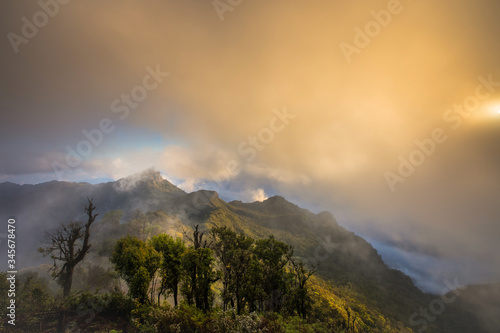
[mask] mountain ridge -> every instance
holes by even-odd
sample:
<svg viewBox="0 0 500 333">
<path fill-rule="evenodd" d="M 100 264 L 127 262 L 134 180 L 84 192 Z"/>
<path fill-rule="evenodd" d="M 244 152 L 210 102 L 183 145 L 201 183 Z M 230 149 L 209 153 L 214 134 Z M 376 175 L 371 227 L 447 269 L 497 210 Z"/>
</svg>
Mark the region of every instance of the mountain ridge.
<svg viewBox="0 0 500 333">
<path fill-rule="evenodd" d="M 101 217 L 107 212 L 122 211 L 122 222 L 129 220 L 140 212 L 156 214 L 157 218 L 168 216 L 179 220 L 180 225 L 191 228 L 198 223 L 205 232 L 216 226 L 224 226 L 257 239 L 272 235 L 296 249 L 294 255 L 311 267 L 316 267 L 318 277 L 336 288 L 348 288 L 359 302 L 390 319 L 407 326 L 410 315 L 420 307 L 428 305 L 433 296 L 424 293 L 416 287 L 411 279 L 401 272 L 388 267 L 371 244 L 361 237 L 339 225 L 332 212 L 324 211 L 317 214 L 288 201 L 283 196 L 273 196 L 261 202 L 246 203 L 236 200 L 227 202 L 221 199 L 216 191 L 203 190 L 187 193 L 162 177 L 160 172 L 150 169 L 112 182 L 96 184 L 52 181 L 34 185 L 19 185 L 11 183 L 0 183 L 0 209 L 3 216 L 15 216 L 19 222 L 20 266 L 28 267 L 40 264 L 40 256 L 32 254 L 39 245 L 44 232 L 63 223 L 83 217 L 83 205 L 88 197 L 93 198 Z M 471 311 L 463 306 L 464 311 Z"/>
</svg>

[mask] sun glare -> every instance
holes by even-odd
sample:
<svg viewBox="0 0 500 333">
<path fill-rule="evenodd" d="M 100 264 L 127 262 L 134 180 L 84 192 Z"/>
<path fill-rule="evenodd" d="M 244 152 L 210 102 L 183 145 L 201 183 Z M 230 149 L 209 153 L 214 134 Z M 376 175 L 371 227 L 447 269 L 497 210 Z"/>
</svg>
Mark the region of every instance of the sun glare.
<svg viewBox="0 0 500 333">
<path fill-rule="evenodd" d="M 486 104 L 484 109 L 486 118 L 497 117 L 500 115 L 500 101 L 497 100 L 490 103 Z"/>
<path fill-rule="evenodd" d="M 472 124 L 479 125 L 483 126 L 495 122 L 495 123 L 499 120 L 500 116 L 500 100 L 495 100 L 488 103 L 488 102 L 483 105 L 470 113 L 470 116 L 465 119 Z"/>
</svg>

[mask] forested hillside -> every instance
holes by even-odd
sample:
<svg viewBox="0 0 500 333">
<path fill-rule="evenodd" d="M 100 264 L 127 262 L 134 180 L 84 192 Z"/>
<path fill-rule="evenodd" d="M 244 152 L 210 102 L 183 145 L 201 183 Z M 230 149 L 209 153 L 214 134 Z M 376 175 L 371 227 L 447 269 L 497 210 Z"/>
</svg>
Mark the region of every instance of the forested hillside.
<svg viewBox="0 0 500 333">
<path fill-rule="evenodd" d="M 54 182 L 32 186 L 0 183 L 0 189 L 9 189 L 15 196 L 0 196 L 3 205 L 9 202 L 26 221 L 24 228 L 31 228 L 41 235 L 77 218 L 85 219 L 84 206 L 88 197 L 93 199 L 98 216 L 90 229 L 90 250 L 83 261 L 75 266 L 71 294 L 64 299 L 62 289 L 50 275 L 49 270 L 57 260 L 50 260 L 44 265 L 30 265 L 22 271 L 17 282 L 19 293 L 17 330 L 52 332 L 57 326 L 61 310 L 65 313 L 65 324 L 68 331 L 103 331 L 118 330 L 205 332 L 419 332 L 470 332 L 494 332 L 494 324 L 484 324 L 495 314 L 474 311 L 474 294 L 480 292 L 472 288 L 430 321 L 419 315 L 419 309 L 428 308 L 438 296 L 426 294 L 416 288 L 409 277 L 386 266 L 374 248 L 365 240 L 340 226 L 330 212 L 315 214 L 299 207 L 278 196 L 272 197 L 262 202 L 244 203 L 239 201 L 225 202 L 213 191 L 200 191 L 187 194 L 162 178 L 159 173 L 150 171 L 116 182 L 97 185 Z M 44 258 L 35 248 L 52 245 L 40 236 L 28 246 L 29 256 L 40 261 Z M 35 214 L 21 211 L 27 200 L 33 209 L 44 209 Z"/>
</svg>

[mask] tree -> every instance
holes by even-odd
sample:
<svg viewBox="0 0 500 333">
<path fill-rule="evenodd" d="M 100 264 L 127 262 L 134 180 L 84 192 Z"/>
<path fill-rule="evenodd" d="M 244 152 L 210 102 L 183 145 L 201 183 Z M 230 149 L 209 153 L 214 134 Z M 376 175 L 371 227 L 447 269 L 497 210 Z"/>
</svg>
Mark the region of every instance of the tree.
<svg viewBox="0 0 500 333">
<path fill-rule="evenodd" d="M 257 310 L 262 311 L 264 310 L 263 306 L 265 297 L 266 295 L 263 287 L 264 283 L 263 284 L 264 279 L 262 265 L 256 255 L 252 254 L 247 270 L 247 278 L 243 285 L 243 295 L 249 307 L 249 311 L 253 312 Z"/>
<path fill-rule="evenodd" d="M 127 236 L 118 240 L 113 253 L 110 259 L 119 275 L 123 278 L 129 287 L 129 295 L 133 298 L 137 298 L 142 303 L 148 302 L 148 292 L 150 283 L 159 267 L 161 260 L 161 256 L 150 244 L 131 236 Z"/>
<path fill-rule="evenodd" d="M 50 245 L 45 248 L 40 248 L 39 251 L 45 256 L 49 255 L 54 260 L 54 264 L 52 268 L 52 275 L 63 288 L 63 298 L 66 299 L 69 295 L 71 290 L 73 279 L 73 273 L 76 265 L 81 262 L 89 251 L 91 246 L 89 242 L 90 236 L 90 229 L 98 214 L 93 213 L 96 208 L 93 204 L 92 199 L 87 198 L 88 204 L 84 209 L 87 215 L 87 222 L 77 221 L 73 221 L 66 225 L 62 224 L 59 228 L 47 233 L 45 242 Z M 61 311 L 59 319 L 58 332 L 64 330 L 65 312 Z M 57 264 L 57 260 L 63 263 L 61 269 Z"/>
<path fill-rule="evenodd" d="M 247 280 L 247 274 L 250 262 L 252 257 L 251 248 L 254 242 L 252 238 L 246 236 L 242 233 L 238 234 L 226 227 L 216 227 L 211 230 L 212 235 L 215 240 L 212 247 L 221 264 L 223 288 L 222 294 L 223 304 L 223 309 L 226 310 L 229 302 L 234 309 L 236 303 L 237 312 L 239 315 L 245 306 L 244 297 L 244 285 Z"/>
<path fill-rule="evenodd" d="M 236 242 L 234 250 L 232 252 L 232 262 L 234 274 L 234 280 L 231 286 L 231 288 L 235 296 L 236 302 L 237 313 L 240 314 L 244 307 L 244 302 L 243 298 L 244 294 L 244 287 L 245 283 L 248 279 L 248 274 L 249 264 L 251 260 L 252 253 L 251 252 L 254 241 L 252 238 L 248 237 L 241 233 L 236 236 Z"/>
<path fill-rule="evenodd" d="M 125 234 L 131 235 L 135 235 L 142 240 L 147 240 L 146 235 L 147 219 L 145 214 L 139 209 L 135 209 L 131 214 L 130 220 L 124 224 L 124 228 L 126 232 Z"/>
<path fill-rule="evenodd" d="M 266 298 L 263 305 L 262 300 L 261 301 L 260 307 L 268 311 L 274 311 L 279 312 L 283 302 L 283 297 L 287 292 L 288 287 L 287 282 L 287 274 L 285 267 L 293 253 L 292 247 L 282 242 L 276 240 L 273 235 L 267 239 L 257 240 L 254 251 L 253 251 L 259 261 L 262 271 L 262 288 Z"/>
<path fill-rule="evenodd" d="M 19 287 L 16 293 L 16 297 L 18 301 L 16 305 L 17 310 L 16 315 L 18 323 L 16 321 L 16 326 L 19 324 L 19 326 L 23 325 L 25 330 L 34 331 L 38 328 L 43 317 L 39 316 L 40 312 L 51 308 L 54 303 L 54 299 L 51 294 L 47 281 L 38 277 L 38 273 L 30 272 L 19 279 Z"/>
<path fill-rule="evenodd" d="M 103 229 L 104 230 L 108 230 L 114 232 L 120 231 L 119 230 L 121 226 L 119 221 L 123 218 L 124 212 L 121 210 L 114 210 L 112 211 L 106 212 L 101 218 L 98 225 L 100 225 Z"/>
<path fill-rule="evenodd" d="M 290 258 L 289 262 L 291 263 L 293 270 L 294 277 L 294 281 L 290 295 L 290 303 L 294 305 L 298 315 L 305 319 L 307 314 L 307 309 L 310 304 L 310 298 L 308 294 L 307 281 L 316 271 L 315 269 L 309 271 L 302 262 L 297 260 Z"/>
<path fill-rule="evenodd" d="M 182 257 L 182 265 L 184 273 L 184 282 L 181 289 L 183 295 L 189 305 L 195 304 L 196 307 L 204 311 L 210 310 L 212 296 L 211 285 L 219 278 L 213 267 L 214 265 L 214 259 L 212 255 L 212 250 L 207 247 L 211 245 L 203 240 L 204 233 L 198 230 L 197 224 L 193 233 L 193 239 L 191 239 L 193 246 L 189 247 Z"/>
<path fill-rule="evenodd" d="M 214 269 L 214 259 L 212 256 L 212 250 L 208 248 L 199 248 L 189 247 L 182 257 L 182 266 L 184 270 L 184 282 L 181 289 L 182 294 L 189 305 L 194 305 L 205 312 L 209 310 L 211 306 L 213 297 L 211 286 L 218 278 L 216 271 Z"/>
<path fill-rule="evenodd" d="M 211 230 L 211 233 L 215 241 L 212 247 L 220 263 L 222 275 L 222 281 L 223 287 L 221 296 L 223 303 L 223 310 L 226 311 L 229 302 L 234 308 L 233 296 L 230 291 L 230 287 L 233 277 L 233 266 L 231 265 L 232 259 L 231 257 L 234 246 L 236 234 L 227 227 L 216 227 Z"/>
<path fill-rule="evenodd" d="M 96 223 L 93 227 L 93 237 L 95 244 L 99 247 L 96 249 L 94 249 L 100 257 L 108 257 L 112 254 L 116 240 L 123 235 L 123 228 L 120 222 L 124 214 L 124 212 L 120 210 L 114 210 L 105 213 Z"/>
<path fill-rule="evenodd" d="M 73 221 L 66 225 L 62 225 L 58 228 L 50 232 L 46 232 L 46 243 L 51 245 L 47 247 L 38 249 L 45 256 L 50 255 L 54 262 L 52 269 L 53 274 L 53 278 L 57 280 L 63 287 L 63 298 L 65 298 L 70 294 L 73 277 L 73 273 L 75 266 L 83 260 L 90 249 L 91 245 L 89 242 L 90 236 L 90 228 L 95 219 L 100 214 L 93 214 L 95 207 L 92 200 L 88 198 L 88 205 L 84 208 L 88 218 L 86 223 L 79 221 Z M 57 264 L 57 260 L 63 263 L 61 269 Z"/>
<path fill-rule="evenodd" d="M 159 302 L 160 294 L 166 296 L 167 293 L 173 293 L 174 305 L 176 308 L 178 304 L 178 286 L 182 277 L 182 261 L 181 263 L 182 256 L 186 250 L 185 244 L 183 242 L 180 238 L 173 239 L 175 238 L 165 234 L 160 234 L 152 238 L 150 242 L 157 252 L 159 252 L 162 257 L 162 261 L 160 266 L 161 284 L 160 290 L 158 294 L 158 304 Z"/>
<path fill-rule="evenodd" d="M 199 225 L 196 225 L 193 232 L 193 238 L 192 238 L 185 234 L 184 235 L 187 239 L 193 243 L 193 245 L 194 249 L 203 248 L 209 248 L 212 244 L 212 242 L 207 242 L 207 240 L 203 241 L 204 232 L 200 231 L 199 229 Z"/>
</svg>

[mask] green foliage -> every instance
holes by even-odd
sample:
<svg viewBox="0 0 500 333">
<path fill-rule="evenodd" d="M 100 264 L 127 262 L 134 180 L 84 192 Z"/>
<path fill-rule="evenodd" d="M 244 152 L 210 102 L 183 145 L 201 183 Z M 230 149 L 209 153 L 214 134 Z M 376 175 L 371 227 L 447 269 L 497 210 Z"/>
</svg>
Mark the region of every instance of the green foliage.
<svg viewBox="0 0 500 333">
<path fill-rule="evenodd" d="M 173 239 L 175 238 L 165 234 L 160 234 L 151 238 L 150 242 L 157 252 L 161 254 L 162 258 L 160 267 L 161 285 L 158 298 L 161 295 L 168 296 L 169 294 L 173 294 L 175 307 L 178 303 L 177 297 L 178 293 L 178 286 L 182 277 L 182 257 L 186 249 L 185 245 L 180 238 Z"/>
<path fill-rule="evenodd" d="M 246 293 L 245 288 L 256 281 L 250 280 L 249 267 L 250 262 L 252 259 L 252 248 L 254 241 L 252 238 L 248 237 L 241 233 L 237 234 L 226 227 L 217 227 L 212 229 L 211 233 L 215 240 L 213 247 L 216 255 L 220 262 L 223 284 L 222 298 L 223 302 L 223 310 L 227 309 L 228 304 L 236 305 L 237 313 L 240 314 L 245 304 L 244 297 Z"/>
<path fill-rule="evenodd" d="M 115 210 L 107 213 L 98 221 L 94 227 L 94 238 L 96 241 L 96 251 L 100 257 L 108 257 L 112 255 L 116 241 L 120 238 L 127 235 L 134 235 L 139 239 L 145 241 L 157 235 L 164 234 L 181 235 L 180 231 L 183 227 L 178 218 L 168 214 L 163 211 L 156 211 L 145 213 L 139 210 L 135 210 L 123 223 L 120 223 L 124 215 L 123 211 L 119 210 Z"/>
<path fill-rule="evenodd" d="M 310 304 L 306 283 L 314 271 L 308 271 L 303 263 L 296 259 L 292 259 L 293 250 L 291 246 L 277 240 L 272 236 L 267 239 L 256 240 L 241 233 L 237 233 L 226 227 L 214 227 L 211 232 L 214 240 L 212 247 L 217 257 L 222 275 L 222 293 L 223 309 L 236 308 L 238 315 L 247 308 L 249 312 L 257 310 L 264 311 L 284 311 L 292 315 L 296 313 L 305 318 Z"/>
<path fill-rule="evenodd" d="M 92 312 L 94 317 L 97 314 L 113 316 L 121 316 L 127 318 L 130 314 L 134 307 L 133 301 L 118 290 L 116 290 L 109 293 L 102 294 L 98 293 L 92 293 L 87 291 L 71 295 L 67 300 L 67 306 L 69 311 L 73 312 L 73 314 L 81 315 Z"/>
<path fill-rule="evenodd" d="M 114 210 L 104 214 L 102 218 L 98 221 L 96 223 L 93 228 L 93 237 L 96 243 L 96 248 L 95 250 L 99 256 L 104 257 L 109 257 L 112 253 L 117 239 L 124 235 L 124 227 L 120 222 L 123 217 L 124 213 L 122 210 Z"/>
<path fill-rule="evenodd" d="M 130 315 L 132 323 L 140 331 L 163 332 L 370 332 L 401 332 L 409 330 L 402 323 L 409 309 L 417 303 L 411 299 L 421 297 L 415 293 L 410 280 L 398 271 L 382 269 L 383 263 L 370 246 L 360 238 L 337 226 L 330 227 L 325 224 L 310 225 L 315 216 L 303 211 L 289 215 L 290 209 L 284 199 L 266 203 L 256 203 L 251 207 L 227 203 L 213 199 L 204 212 L 205 227 L 212 228 L 208 240 L 196 225 L 193 229 L 163 211 L 144 213 L 136 211 L 122 224 L 123 211 L 108 212 L 93 227 L 96 253 L 110 259 L 116 273 L 124 279 L 129 288 L 128 293 L 134 300 L 111 291 L 116 287 L 116 274 L 106 268 L 106 258 L 98 258 L 103 267 L 94 264 L 75 268 L 75 287 L 83 291 L 101 290 L 112 292 L 108 294 L 75 293 L 64 305 L 45 293 L 42 298 L 50 300 L 47 304 L 31 302 L 32 307 L 56 310 L 66 309 L 76 328 L 84 328 L 87 322 L 105 316 L 111 318 Z M 318 248 L 329 257 L 318 266 L 318 277 L 302 262 L 314 256 Z M 181 239 L 166 235 L 178 235 L 185 229 L 194 230 L 187 246 Z M 37 294 L 32 282 L 19 287 L 29 295 Z M 161 296 L 165 299 L 173 295 L 175 307 L 171 307 L 165 302 L 160 306 Z M 32 329 L 42 317 L 24 318 Z M 374 272 L 379 274 L 380 284 L 367 276 Z M 177 301 L 179 291 L 182 297 Z"/>
<path fill-rule="evenodd" d="M 189 247 L 182 257 L 183 276 L 184 280 L 181 289 L 182 294 L 189 305 L 194 305 L 198 308 L 207 311 L 211 308 L 213 300 L 213 292 L 210 286 L 218 279 L 216 271 L 214 269 L 214 259 L 212 256 L 212 250 L 208 248 L 199 248 Z"/>
<path fill-rule="evenodd" d="M 106 290 L 110 291 L 114 290 L 117 286 L 117 277 L 115 272 L 110 268 L 106 269 L 101 266 L 93 264 L 89 264 L 87 272 L 86 285 L 92 288 L 90 290 Z"/>
<path fill-rule="evenodd" d="M 116 316 L 122 316 L 125 318 L 129 317 L 134 305 L 132 300 L 124 295 L 120 290 L 116 290 L 112 292 L 104 295 L 106 302 L 105 301 L 106 306 L 103 310 L 103 315 Z"/>
<path fill-rule="evenodd" d="M 109 232 L 114 231 L 118 231 L 120 227 L 120 222 L 123 217 L 124 213 L 122 210 L 114 210 L 108 212 L 104 214 L 99 223 L 101 227 L 108 230 Z"/>
<path fill-rule="evenodd" d="M 125 280 L 129 287 L 129 293 L 131 297 L 136 298 L 142 303 L 149 302 L 148 295 L 149 286 L 152 279 L 160 265 L 161 261 L 161 256 L 151 245 L 132 236 L 128 236 L 117 241 L 114 251 L 110 259 L 119 275 Z"/>
<path fill-rule="evenodd" d="M 0 272 L 0 292 L 2 296 L 1 298 L 0 296 L 0 307 L 2 310 L 7 308 L 9 304 L 9 298 L 5 295 L 8 295 L 9 285 L 9 283 L 7 279 L 7 273 L 5 272 Z M 7 325 L 7 319 L 8 319 L 5 315 L 0 322 L 0 329 L 3 328 Z"/>
<path fill-rule="evenodd" d="M 226 311 L 214 311 L 206 313 L 195 307 L 181 302 L 178 308 L 173 308 L 168 305 L 157 307 L 139 304 L 133 311 L 133 321 L 135 328 L 142 332 L 192 332 L 215 333 L 235 333 L 246 332 L 251 333 L 256 332 L 279 333 L 294 332 L 315 333 L 346 332 L 348 331 L 338 330 L 333 326 L 324 322 L 310 322 L 296 316 L 283 316 L 274 312 L 258 313 L 254 312 L 247 314 L 238 315 L 235 309 L 231 309 Z"/>
<path fill-rule="evenodd" d="M 66 309 L 72 331 L 100 331 L 105 332 L 132 331 L 123 323 L 130 318 L 137 331 L 166 332 L 327 332 L 359 333 L 364 332 L 412 332 L 407 326 L 408 316 L 422 306 L 428 306 L 434 297 L 420 292 L 408 277 L 398 271 L 387 268 L 378 254 L 365 240 L 337 225 L 330 214 L 314 214 L 279 198 L 248 204 L 237 202 L 227 203 L 211 193 L 209 198 L 193 195 L 169 204 L 158 186 L 157 198 L 163 200 L 168 211 L 134 212 L 124 217 L 123 211 L 108 212 L 92 225 L 93 254 L 99 254 L 98 265 L 79 265 L 75 267 L 74 288 L 81 290 L 69 296 L 66 302 L 50 293 L 47 282 L 35 275 L 20 277 L 17 282 L 18 314 L 17 328 L 26 331 L 56 331 L 57 314 Z M 447 304 L 446 311 L 429 326 L 428 331 L 449 332 L 481 332 L 471 318 L 469 304 L 460 311 L 458 299 L 456 304 Z M 190 230 L 197 223 L 211 231 L 212 239 L 202 239 L 203 235 L 196 227 L 188 246 L 180 239 L 166 235 L 181 236 L 184 230 Z M 116 271 L 129 286 L 129 297 L 115 290 L 117 279 L 112 269 L 108 269 L 107 257 L 110 257 Z M 182 296 L 177 307 L 168 306 L 166 299 L 160 306 L 161 297 L 168 298 L 180 287 Z M 179 202 L 188 208 L 189 214 L 175 216 Z M 0 273 L 0 292 L 5 295 L 7 286 L 4 273 Z M 7 297 L 0 297 L 0 306 L 7 307 Z M 484 311 L 475 302 L 475 311 Z M 123 237 L 129 233 L 137 237 Z M 107 293 L 91 293 L 97 290 Z"/>
<path fill-rule="evenodd" d="M 163 233 L 172 233 L 175 231 L 175 227 L 179 227 L 179 222 L 178 218 L 173 217 L 162 211 L 157 211 L 145 213 L 137 209 L 132 215 L 131 219 L 122 225 L 121 224 L 122 235 L 137 235 L 138 238 L 145 241 L 156 235 Z"/>
<path fill-rule="evenodd" d="M 137 308 L 133 312 L 133 320 L 134 326 L 142 332 L 204 332 L 208 333 L 215 332 L 232 333 L 249 332 L 269 332 L 262 327 L 262 317 L 254 313 L 242 315 L 237 315 L 235 310 L 220 311 L 205 313 L 199 309 L 182 302 L 178 308 L 173 308 L 168 305 L 164 305 L 160 307 L 154 307 L 137 304 Z"/>
<path fill-rule="evenodd" d="M 21 278 L 21 285 L 17 294 L 16 297 L 20 311 L 27 314 L 32 313 L 44 308 L 50 307 L 54 301 L 50 294 L 47 280 L 39 278 L 37 273 L 29 273 Z"/>
<path fill-rule="evenodd" d="M 74 293 L 65 300 L 63 304 L 59 305 L 59 309 L 64 308 L 67 316 L 66 330 L 70 332 L 91 331 L 101 331 L 102 322 L 108 320 L 112 320 L 116 322 L 119 320 L 123 320 L 127 321 L 134 306 L 133 301 L 118 290 L 105 294 L 93 293 L 87 291 Z M 103 329 L 102 331 L 108 332 Z"/>
<path fill-rule="evenodd" d="M 272 235 L 267 239 L 257 240 L 254 251 L 256 257 L 259 261 L 261 269 L 261 281 L 263 291 L 267 299 L 260 301 L 260 309 L 262 310 L 279 312 L 283 304 L 283 296 L 287 294 L 289 285 L 287 281 L 290 277 L 285 269 L 293 252 L 292 247 L 282 242 L 278 241 Z"/>
<path fill-rule="evenodd" d="M 25 331 L 32 331 L 40 326 L 40 322 L 44 320 L 44 310 L 56 307 L 56 300 L 50 293 L 47 280 L 38 277 L 38 273 L 27 273 L 16 275 L 15 294 L 16 306 L 16 327 Z M 0 298 L 0 306 L 4 309 L 6 309 L 11 298 L 7 297 L 10 286 L 7 280 L 7 274 L 4 272 L 0 272 L 0 292 L 2 296 Z M 0 322 L 0 331 L 7 327 L 11 328 L 13 326 L 7 325 L 7 321 L 8 317 L 4 316 Z"/>
<path fill-rule="evenodd" d="M 118 276 L 111 267 L 107 268 L 93 263 L 89 263 L 75 267 L 74 275 L 73 280 L 73 288 L 77 290 L 86 291 L 111 291 L 115 289 L 118 285 Z"/>
<path fill-rule="evenodd" d="M 294 314 L 296 312 L 301 318 L 305 319 L 311 308 L 312 299 L 308 292 L 309 290 L 307 282 L 309 279 L 315 272 L 314 270 L 310 271 L 306 268 L 304 264 L 298 260 L 290 259 L 290 261 L 292 268 L 293 279 L 288 283 L 290 284 L 288 294 L 286 300 L 285 305 L 289 313 Z"/>
</svg>

